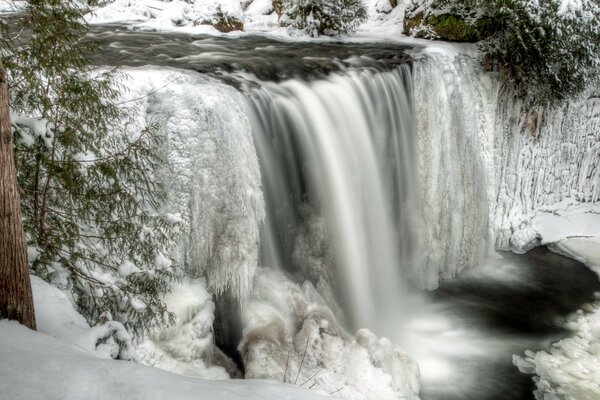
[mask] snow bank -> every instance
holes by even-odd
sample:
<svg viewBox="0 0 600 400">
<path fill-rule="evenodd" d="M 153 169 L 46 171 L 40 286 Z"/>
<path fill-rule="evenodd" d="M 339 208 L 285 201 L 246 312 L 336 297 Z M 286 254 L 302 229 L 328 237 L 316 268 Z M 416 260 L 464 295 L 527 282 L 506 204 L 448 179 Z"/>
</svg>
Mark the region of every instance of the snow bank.
<svg viewBox="0 0 600 400">
<path fill-rule="evenodd" d="M 100 400 L 164 400 L 169 399 L 188 400 L 282 400 L 315 400 L 329 398 L 315 392 L 287 385 L 264 381 L 207 381 L 179 376 L 131 362 L 100 359 L 68 343 L 45 334 L 32 331 L 14 322 L 4 320 L 0 320 L 0 392 L 1 399 L 10 400 L 24 399 L 31 400 L 80 400 L 92 398 Z"/>
<path fill-rule="evenodd" d="M 181 252 L 178 260 L 192 276 L 206 275 L 210 291 L 217 294 L 230 290 L 238 299 L 244 299 L 250 291 L 258 259 L 259 225 L 264 217 L 264 205 L 259 167 L 249 122 L 245 114 L 243 97 L 234 89 L 197 73 L 163 68 L 131 68 L 124 71 L 133 78 L 126 82 L 129 92 L 124 100 L 137 114 L 137 129 L 148 123 L 157 123 L 165 137 L 164 156 L 168 161 L 168 170 L 161 173 L 169 194 L 165 212 L 180 217 L 185 230 L 180 242 Z"/>
<path fill-rule="evenodd" d="M 255 286 L 245 311 L 246 328 L 239 348 L 243 358 L 247 377 L 273 379 L 334 393 L 349 399 L 366 400 L 419 399 L 418 367 L 409 357 L 385 338 L 378 338 L 367 330 L 359 330 L 353 337 L 343 329 L 325 302 L 310 283 L 306 282 L 301 286 L 290 281 L 278 271 L 262 269 L 256 279 Z"/>
<path fill-rule="evenodd" d="M 600 276 L 600 236 L 594 237 L 579 237 L 566 239 L 558 243 L 551 247 L 555 251 L 573 258 L 587 265 Z"/>
<path fill-rule="evenodd" d="M 124 23 L 137 28 L 153 29 L 160 31 L 173 31 L 197 34 L 207 34 L 236 36 L 242 34 L 254 34 L 261 33 L 284 38 L 292 38 L 302 40 L 310 40 L 311 36 L 301 31 L 279 25 L 278 17 L 270 0 L 251 0 L 247 1 L 227 0 L 117 0 L 88 14 L 88 21 L 93 24 Z M 402 5 L 392 8 L 389 0 L 367 0 L 363 2 L 367 9 L 368 19 L 360 28 L 360 36 L 375 34 L 381 36 L 400 35 L 402 30 L 403 12 Z M 227 33 L 220 32 L 212 26 L 203 23 L 213 19 L 219 9 L 223 12 L 242 21 L 244 25 L 244 31 L 235 31 Z"/>
<path fill-rule="evenodd" d="M 131 342 L 132 338 L 118 321 L 109 321 L 101 325 L 90 327 L 83 316 L 75 310 L 72 303 L 64 292 L 35 276 L 31 276 L 31 280 L 37 326 L 39 331 L 74 344 L 99 358 L 111 358 L 132 359 L 134 355 L 134 349 Z"/>
</svg>

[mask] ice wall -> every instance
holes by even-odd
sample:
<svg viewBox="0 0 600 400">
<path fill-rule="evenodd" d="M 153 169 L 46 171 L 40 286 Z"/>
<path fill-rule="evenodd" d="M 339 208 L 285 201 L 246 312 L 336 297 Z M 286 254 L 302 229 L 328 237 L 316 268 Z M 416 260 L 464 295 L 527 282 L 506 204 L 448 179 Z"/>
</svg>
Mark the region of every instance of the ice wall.
<svg viewBox="0 0 600 400">
<path fill-rule="evenodd" d="M 421 189 L 426 229 L 425 242 L 431 244 L 431 254 L 426 255 L 425 272 L 430 287 L 435 284 L 436 269 L 440 277 L 447 278 L 464 268 L 474 265 L 484 252 L 483 240 L 489 234 L 489 245 L 521 251 L 541 243 L 549 243 L 570 236 L 589 236 L 600 229 L 600 97 L 593 93 L 558 107 L 526 109 L 509 84 L 501 81 L 498 73 L 489 73 L 482 70 L 477 52 L 470 54 L 458 46 L 429 47 L 417 53 L 414 70 L 416 131 L 419 143 Z M 446 263 L 429 262 L 440 258 L 446 257 Z"/>
<path fill-rule="evenodd" d="M 550 215 L 557 216 L 564 214 L 567 207 L 572 208 L 578 204 L 583 204 L 589 217 L 583 216 L 579 224 L 580 233 L 569 229 L 568 236 L 586 235 L 586 223 L 600 212 L 600 97 L 591 94 L 578 101 L 574 101 L 557 108 L 524 110 L 522 103 L 509 91 L 501 94 L 498 111 L 499 122 L 495 131 L 496 150 L 499 155 L 496 171 L 497 189 L 496 210 L 494 222 L 497 246 L 523 247 L 530 243 L 535 244 L 538 237 L 544 239 L 546 228 L 551 226 L 552 222 L 540 223 Z M 567 221 L 556 218 L 553 223 L 567 225 Z"/>
<path fill-rule="evenodd" d="M 493 82 L 480 79 L 478 67 L 470 58 L 434 49 L 428 49 L 417 55 L 414 65 L 414 112 L 419 174 L 418 185 L 414 190 L 418 190 L 420 199 L 420 221 L 418 229 L 421 248 L 420 257 L 414 261 L 423 286 L 432 289 L 437 287 L 439 279 L 449 279 L 464 269 L 477 265 L 491 248 L 489 223 L 490 211 L 490 201 L 493 197 L 493 183 L 489 180 L 492 170 L 490 153 L 494 150 L 488 133 L 493 127 L 494 97 L 489 95 L 494 86 Z"/>
<path fill-rule="evenodd" d="M 195 73 L 163 68 L 141 69 L 126 69 L 133 79 L 129 82 L 131 103 L 138 112 L 138 124 L 157 122 L 165 136 L 164 155 L 168 161 L 168 169 L 161 172 L 169 194 L 166 207 L 173 217 L 181 220 L 183 228 L 179 261 L 191 276 L 205 276 L 211 292 L 218 294 L 227 291 L 240 300 L 244 300 L 251 288 L 258 260 L 259 227 L 264 215 L 264 205 L 260 181 L 260 172 L 249 122 L 245 112 L 243 98 L 235 89 Z"/>
</svg>

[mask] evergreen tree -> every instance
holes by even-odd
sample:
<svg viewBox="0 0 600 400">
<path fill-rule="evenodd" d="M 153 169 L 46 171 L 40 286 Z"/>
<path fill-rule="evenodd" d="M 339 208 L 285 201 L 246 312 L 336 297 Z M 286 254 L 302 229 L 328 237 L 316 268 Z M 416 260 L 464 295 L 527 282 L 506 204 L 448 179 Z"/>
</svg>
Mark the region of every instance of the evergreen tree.
<svg viewBox="0 0 600 400">
<path fill-rule="evenodd" d="M 296 28 L 304 30 L 313 36 L 345 34 L 356 30 L 359 24 L 365 20 L 367 15 L 361 0 L 283 0 L 281 4 L 284 14 L 281 18 L 282 22 L 286 23 Z"/>
<path fill-rule="evenodd" d="M 141 132 L 129 132 L 130 113 L 124 104 L 118 104 L 122 88 L 119 83 L 125 77 L 116 69 L 96 70 L 88 58 L 100 45 L 85 38 L 89 29 L 83 21 L 85 10 L 81 1 L 47 0 L 31 0 L 16 22 L 19 34 L 8 32 L 6 26 L 0 44 L 0 55 L 9 73 L 12 101 L 15 148 L 18 159 L 18 179 L 23 191 L 22 202 L 25 230 L 30 249 L 30 264 L 34 273 L 72 293 L 80 311 L 93 325 L 113 318 L 138 334 L 156 324 L 172 321 L 173 315 L 167 311 L 161 295 L 169 290 L 170 282 L 177 278 L 175 267 L 170 260 L 169 247 L 178 226 L 159 212 L 166 192 L 153 173 L 164 164 L 158 153 L 160 142 L 157 128 L 149 126 Z M 91 0 L 87 5 L 98 4 Z"/>
<path fill-rule="evenodd" d="M 6 318 L 16 320 L 32 329 L 36 329 L 32 292 L 27 261 L 27 251 L 21 219 L 19 188 L 17 184 L 13 150 L 13 140 L 10 119 L 8 90 L 5 72 L 0 59 L 0 318 Z"/>
</svg>

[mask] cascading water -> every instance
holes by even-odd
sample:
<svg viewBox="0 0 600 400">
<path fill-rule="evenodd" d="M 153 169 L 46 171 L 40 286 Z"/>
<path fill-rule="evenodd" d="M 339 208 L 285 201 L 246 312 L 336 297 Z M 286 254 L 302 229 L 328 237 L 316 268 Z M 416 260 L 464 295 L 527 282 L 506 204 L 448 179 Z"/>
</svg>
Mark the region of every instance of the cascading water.
<svg viewBox="0 0 600 400">
<path fill-rule="evenodd" d="M 309 208 L 324 221 L 328 244 L 333 250 L 333 258 L 339 283 L 329 282 L 341 296 L 353 326 L 381 328 L 381 323 L 389 317 L 390 305 L 398 311 L 402 304 L 402 273 L 409 265 L 410 231 L 414 225 L 410 220 L 415 212 L 414 186 L 415 174 L 411 76 L 409 66 L 404 66 L 392 72 L 354 72 L 309 83 L 292 80 L 278 85 L 267 85 L 252 95 L 251 106 L 254 117 L 254 133 L 263 175 L 263 188 L 266 200 L 267 217 L 262 233 L 262 265 L 287 270 L 294 269 L 293 254 L 298 243 L 295 237 L 307 221 L 301 210 Z"/>
</svg>

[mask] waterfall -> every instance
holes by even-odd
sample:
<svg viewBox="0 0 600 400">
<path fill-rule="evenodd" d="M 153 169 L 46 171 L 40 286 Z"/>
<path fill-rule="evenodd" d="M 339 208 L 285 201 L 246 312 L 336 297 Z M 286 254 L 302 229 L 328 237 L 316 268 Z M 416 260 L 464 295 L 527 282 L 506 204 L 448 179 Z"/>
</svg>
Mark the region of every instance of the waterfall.
<svg viewBox="0 0 600 400">
<path fill-rule="evenodd" d="M 407 260 L 402 258 L 401 249 L 409 247 L 408 221 L 415 210 L 411 189 L 415 175 L 413 158 L 415 146 L 413 132 L 410 75 L 409 66 L 390 72 L 352 72 L 309 83 L 292 80 L 277 85 L 268 84 L 252 96 L 250 105 L 254 121 L 255 138 L 262 170 L 267 216 L 261 237 L 263 245 L 261 265 L 287 270 L 298 268 L 292 257 L 298 246 L 298 235 L 309 220 L 306 210 L 322 219 L 326 235 L 324 248 L 331 248 L 332 258 L 321 261 L 335 263 L 337 282 L 329 282 L 341 296 L 354 327 L 375 326 L 379 314 L 391 304 L 400 304 L 402 266 Z"/>
<path fill-rule="evenodd" d="M 410 66 L 406 65 L 389 72 L 353 71 L 312 82 L 289 81 L 279 84 L 268 84 L 251 94 L 249 107 L 262 173 L 267 215 L 261 234 L 261 265 L 301 274 L 317 285 L 325 277 L 348 314 L 353 326 L 381 327 L 386 321 L 399 319 L 407 300 L 408 280 L 422 287 L 435 288 L 440 278 L 450 278 L 463 269 L 477 264 L 489 251 L 489 199 L 486 170 L 479 135 L 483 122 L 472 111 L 483 97 L 476 87 L 453 77 L 437 66 L 434 58 L 428 58 Z M 306 245 L 306 233 L 313 236 Z M 301 251 L 303 257 L 293 257 Z"/>
</svg>

